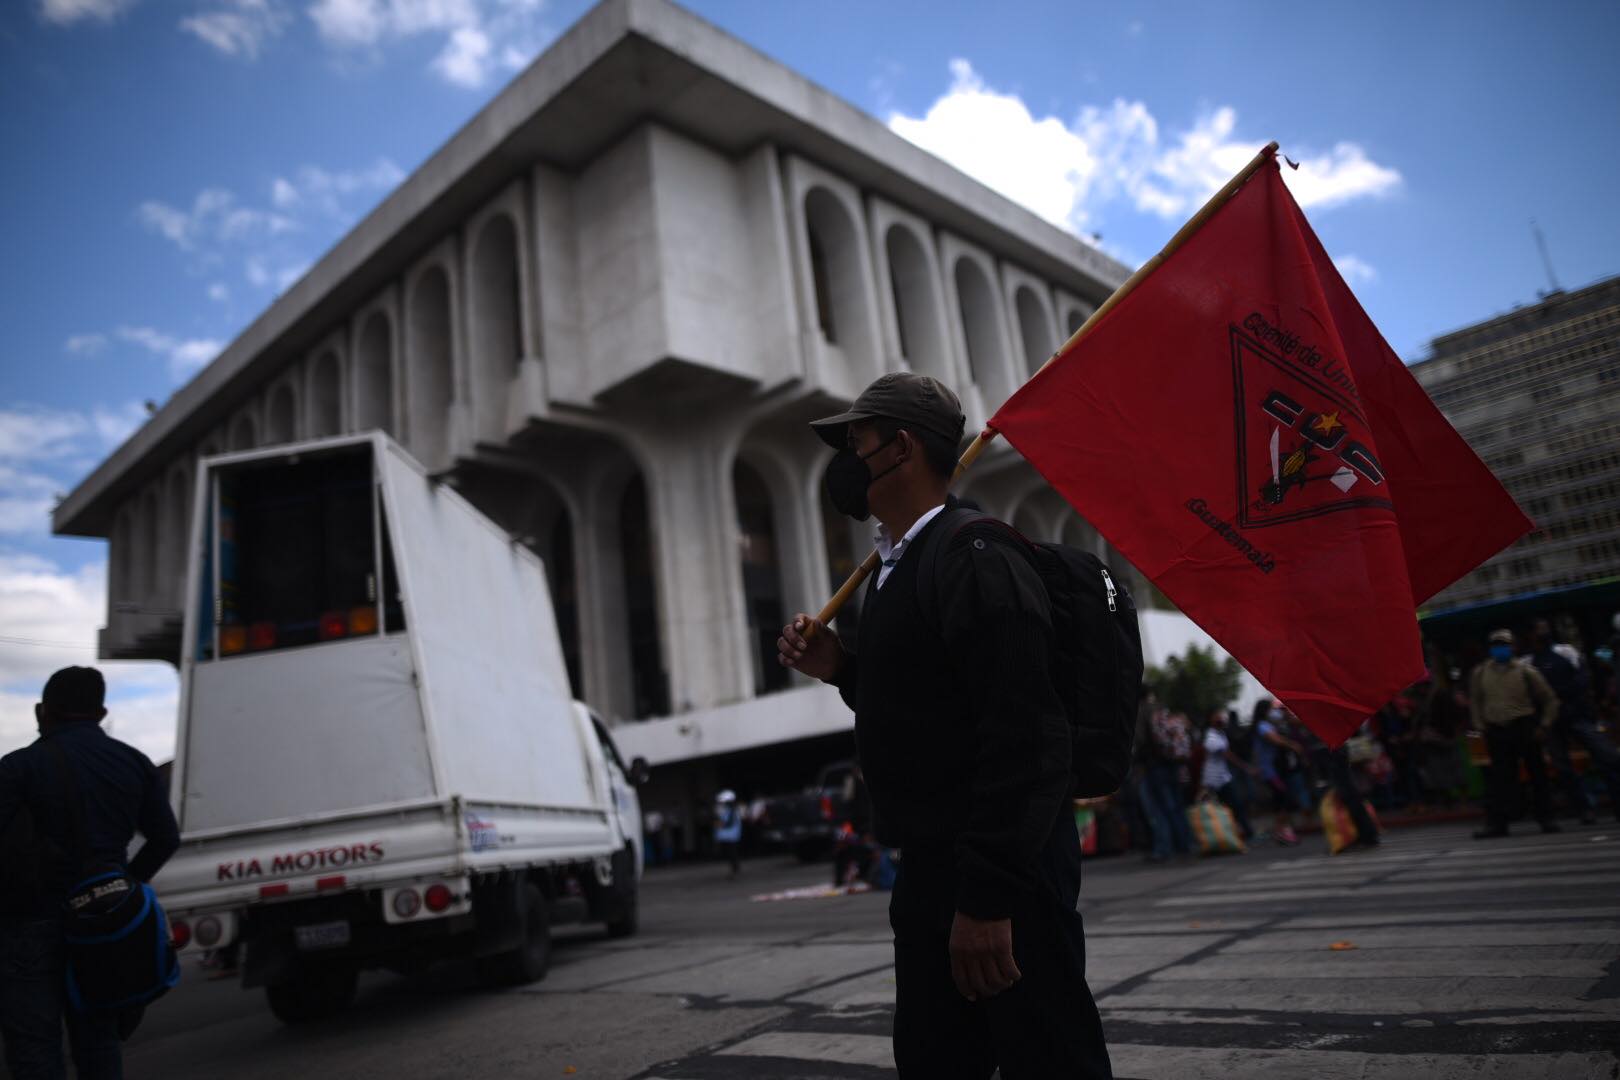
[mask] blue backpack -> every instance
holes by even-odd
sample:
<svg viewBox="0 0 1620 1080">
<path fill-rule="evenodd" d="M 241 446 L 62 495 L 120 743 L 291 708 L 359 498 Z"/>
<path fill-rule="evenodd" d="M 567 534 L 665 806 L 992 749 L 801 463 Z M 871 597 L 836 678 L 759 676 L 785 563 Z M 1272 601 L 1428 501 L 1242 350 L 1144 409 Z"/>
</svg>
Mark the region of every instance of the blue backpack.
<svg viewBox="0 0 1620 1080">
<path fill-rule="evenodd" d="M 121 866 L 88 867 L 83 794 L 73 767 L 58 745 L 45 741 L 59 765 L 68 802 L 73 864 L 84 876 L 71 887 L 64 903 L 63 932 L 66 949 L 66 990 L 71 1007 L 80 1012 L 118 1011 L 153 1002 L 180 981 L 180 964 L 171 943 L 168 920 L 150 885 L 134 878 Z"/>
</svg>

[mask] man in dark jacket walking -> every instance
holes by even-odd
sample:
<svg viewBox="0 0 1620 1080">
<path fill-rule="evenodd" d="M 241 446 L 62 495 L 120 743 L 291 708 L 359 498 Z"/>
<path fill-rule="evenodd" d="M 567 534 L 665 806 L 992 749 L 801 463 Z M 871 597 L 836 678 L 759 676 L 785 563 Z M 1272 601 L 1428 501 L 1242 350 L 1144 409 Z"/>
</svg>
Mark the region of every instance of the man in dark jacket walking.
<svg viewBox="0 0 1620 1080">
<path fill-rule="evenodd" d="M 133 834 L 140 831 L 145 843 L 127 865 L 130 875 L 147 882 L 179 846 L 179 832 L 155 767 L 140 751 L 105 734 L 99 723 L 106 716 L 104 679 L 95 668 L 69 667 L 50 676 L 35 711 L 41 735 L 33 744 L 0 758 L 0 832 L 15 838 L 25 813 L 31 826 L 31 842 L 7 844 L 7 858 L 29 862 L 23 873 L 35 876 L 39 886 L 26 896 L 7 896 L 0 922 L 0 1024 L 8 1067 L 16 1079 L 63 1076 L 62 1027 L 65 1018 L 77 1073 L 81 1078 L 114 1078 L 122 1076 L 118 1013 L 79 1013 L 66 1006 L 62 911 L 69 891 L 88 866 L 124 866 Z M 70 823 L 78 819 L 68 801 L 75 790 L 82 801 L 82 849 Z M 8 865 L 0 869 L 8 878 L 20 868 Z"/>
<path fill-rule="evenodd" d="M 882 565 L 867 585 L 856 654 L 845 651 L 835 634 L 804 613 L 784 628 L 778 643 L 781 663 L 836 686 L 856 715 L 856 743 L 871 796 L 878 842 L 901 849 L 900 873 L 889 904 L 896 959 L 895 1059 L 902 1078 L 985 1080 L 999 1067 L 1004 1080 L 1111 1077 L 1099 1015 L 1085 980 L 1084 936 L 1079 912 L 1080 849 L 1070 805 L 1070 730 L 1050 670 L 1054 646 L 1050 605 L 1040 578 L 1017 537 L 996 523 L 971 523 L 951 535 L 939 534 L 939 515 L 957 504 L 946 495 L 965 421 L 955 395 L 935 379 L 905 373 L 884 375 L 864 391 L 849 411 L 814 423 L 815 432 L 838 451 L 827 471 L 827 489 L 835 508 L 861 521 L 874 513 Z M 929 618 L 918 600 L 924 588 L 935 589 Z"/>
</svg>

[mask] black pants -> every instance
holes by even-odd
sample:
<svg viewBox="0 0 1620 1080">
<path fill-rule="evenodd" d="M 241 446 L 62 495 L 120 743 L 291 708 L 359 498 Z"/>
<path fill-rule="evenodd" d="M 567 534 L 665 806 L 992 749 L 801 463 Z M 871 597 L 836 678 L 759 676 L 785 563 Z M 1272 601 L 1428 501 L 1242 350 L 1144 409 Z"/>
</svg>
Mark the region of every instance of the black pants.
<svg viewBox="0 0 1620 1080">
<path fill-rule="evenodd" d="M 952 979 L 948 946 L 951 922 L 955 913 L 955 871 L 951 856 L 905 849 L 890 906 L 890 921 L 895 933 L 897 1004 L 894 1025 L 894 1051 L 899 1074 L 903 1080 L 987 1080 L 999 1066 L 1002 1080 L 1109 1080 L 1112 1074 L 1098 1011 L 1085 980 L 1085 950 L 1082 920 L 1076 909 L 1081 876 L 1079 841 L 1071 813 L 1061 813 L 1040 857 L 1041 893 L 1012 916 L 1013 951 L 1022 979 L 1010 989 L 976 1003 L 962 998 Z"/>
<path fill-rule="evenodd" d="M 1490 827 L 1505 829 L 1516 814 L 1521 796 L 1518 774 L 1521 760 L 1525 765 L 1531 781 L 1534 815 L 1538 822 L 1547 823 L 1554 820 L 1546 765 L 1540 744 L 1535 738 L 1535 719 L 1527 717 L 1502 725 L 1485 725 L 1485 735 L 1491 760 L 1490 765 L 1487 817 Z"/>
<path fill-rule="evenodd" d="M 13 1080 L 60 1080 L 66 1075 L 61 1036 L 65 1020 L 76 1073 L 83 1080 L 115 1080 L 122 1076 L 119 1018 L 116 1013 L 77 1013 L 65 1001 L 65 950 L 60 919 L 54 919 L 0 922 L 0 1029 L 4 1036 L 5 1060 Z"/>
<path fill-rule="evenodd" d="M 1354 781 L 1347 751 L 1342 746 L 1331 753 L 1331 772 L 1334 789 L 1350 816 L 1356 828 L 1358 842 L 1369 845 L 1377 843 L 1379 839 L 1378 827 L 1367 810 L 1364 799 Z"/>
</svg>

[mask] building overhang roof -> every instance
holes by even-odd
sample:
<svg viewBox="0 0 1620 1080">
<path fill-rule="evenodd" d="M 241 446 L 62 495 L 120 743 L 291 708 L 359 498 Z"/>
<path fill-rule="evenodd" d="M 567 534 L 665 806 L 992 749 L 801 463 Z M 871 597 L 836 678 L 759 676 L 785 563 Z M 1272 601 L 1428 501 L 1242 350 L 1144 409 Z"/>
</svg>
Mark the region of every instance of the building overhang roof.
<svg viewBox="0 0 1620 1080">
<path fill-rule="evenodd" d="M 768 142 L 821 163 L 865 189 L 890 199 L 1096 303 L 1127 277 L 1129 269 L 889 131 L 881 122 L 667 0 L 605 0 L 574 25 L 410 176 L 72 491 L 53 511 L 53 530 L 62 535 L 107 536 L 117 504 L 180 452 L 220 424 L 275 370 L 315 345 L 422 253 L 535 162 L 572 172 L 581 168 L 639 124 L 655 121 L 735 156 Z"/>
</svg>

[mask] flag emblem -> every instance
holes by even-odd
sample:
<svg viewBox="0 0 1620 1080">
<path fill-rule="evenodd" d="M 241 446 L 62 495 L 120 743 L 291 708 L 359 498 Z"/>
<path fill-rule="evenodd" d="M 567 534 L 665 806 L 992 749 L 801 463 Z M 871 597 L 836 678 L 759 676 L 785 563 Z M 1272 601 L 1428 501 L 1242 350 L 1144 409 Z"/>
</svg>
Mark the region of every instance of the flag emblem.
<svg viewBox="0 0 1620 1080">
<path fill-rule="evenodd" d="M 1255 313 L 1230 328 L 1235 410 L 1239 523 L 1246 528 L 1266 527 L 1356 508 L 1393 508 L 1384 485 L 1384 474 L 1373 449 L 1348 368 Z"/>
</svg>

